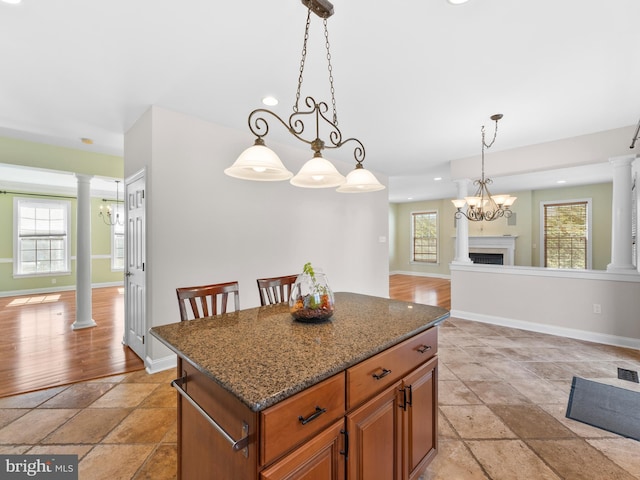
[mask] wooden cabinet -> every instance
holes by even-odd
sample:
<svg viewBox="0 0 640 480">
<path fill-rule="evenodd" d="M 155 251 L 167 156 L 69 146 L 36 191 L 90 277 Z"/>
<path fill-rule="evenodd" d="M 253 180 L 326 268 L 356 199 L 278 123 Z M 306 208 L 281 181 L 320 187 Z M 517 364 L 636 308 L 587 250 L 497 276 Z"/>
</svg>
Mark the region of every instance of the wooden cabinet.
<svg viewBox="0 0 640 480">
<path fill-rule="evenodd" d="M 332 425 L 285 457 L 260 473 L 260 480 L 289 480 L 293 479 L 304 480 L 343 480 L 345 476 L 345 458 L 343 448 L 344 420 L 340 419 Z"/>
<path fill-rule="evenodd" d="M 222 387 L 184 360 L 178 361 L 182 379 L 178 407 L 178 432 L 179 478 L 186 480 L 205 478 L 249 480 L 360 480 L 382 479 L 389 480 L 415 480 L 435 455 L 437 443 L 437 328 L 431 328 L 387 349 L 260 412 L 252 411 Z M 245 439 L 247 444 L 232 447 L 234 439 Z M 218 427 L 228 433 L 228 439 L 216 431 Z"/>
</svg>

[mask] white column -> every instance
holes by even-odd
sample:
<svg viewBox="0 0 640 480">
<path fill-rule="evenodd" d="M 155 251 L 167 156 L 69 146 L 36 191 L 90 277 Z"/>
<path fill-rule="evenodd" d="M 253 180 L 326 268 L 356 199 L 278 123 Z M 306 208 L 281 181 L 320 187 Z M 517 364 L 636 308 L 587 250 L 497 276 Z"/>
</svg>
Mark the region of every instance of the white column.
<svg viewBox="0 0 640 480">
<path fill-rule="evenodd" d="M 76 319 L 72 326 L 73 330 L 82 329 L 97 326 L 96 322 L 92 318 L 91 260 L 91 212 L 90 187 L 91 175 L 76 174 L 77 180 L 77 233 L 76 238 L 77 242 L 76 255 Z"/>
<path fill-rule="evenodd" d="M 462 215 L 461 218 L 457 218 L 456 237 L 456 242 L 455 257 L 451 264 L 468 264 L 473 263 L 469 257 L 468 219 Z M 457 185 L 457 198 L 463 198 L 468 196 L 468 188 L 471 183 L 469 179 L 454 180 Z M 462 211 L 466 213 L 468 206 L 462 207 Z"/>
<path fill-rule="evenodd" d="M 608 159 L 613 167 L 612 227 L 612 241 L 611 262 L 607 267 L 607 271 L 619 273 L 635 273 L 636 269 L 632 266 L 632 193 L 632 165 L 635 155 L 627 155 Z"/>
</svg>

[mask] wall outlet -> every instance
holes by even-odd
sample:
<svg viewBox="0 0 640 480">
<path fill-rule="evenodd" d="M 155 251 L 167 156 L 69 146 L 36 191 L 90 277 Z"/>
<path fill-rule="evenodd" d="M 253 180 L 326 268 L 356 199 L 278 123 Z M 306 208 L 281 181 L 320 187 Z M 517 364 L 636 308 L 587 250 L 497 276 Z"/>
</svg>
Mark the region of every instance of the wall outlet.
<svg viewBox="0 0 640 480">
<path fill-rule="evenodd" d="M 599 304 L 593 304 L 593 313 L 596 314 L 601 314 L 601 305 Z"/>
<path fill-rule="evenodd" d="M 57 281 L 54 277 L 52 280 L 51 278 L 51 283 L 54 284 L 56 284 L 56 280 Z"/>
</svg>

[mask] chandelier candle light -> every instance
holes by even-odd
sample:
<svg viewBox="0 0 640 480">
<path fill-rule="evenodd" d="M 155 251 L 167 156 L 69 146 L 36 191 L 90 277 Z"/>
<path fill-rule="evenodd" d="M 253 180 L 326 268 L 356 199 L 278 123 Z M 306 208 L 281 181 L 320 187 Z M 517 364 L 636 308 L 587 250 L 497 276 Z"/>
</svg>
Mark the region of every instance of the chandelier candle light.
<svg viewBox="0 0 640 480">
<path fill-rule="evenodd" d="M 254 145 L 242 152 L 232 166 L 224 170 L 224 174 L 241 179 L 259 181 L 278 181 L 290 179 L 291 185 L 307 188 L 324 188 L 337 187 L 338 192 L 351 193 L 370 192 L 385 189 L 370 171 L 364 169 L 365 148 L 361 142 L 355 138 L 343 139 L 338 123 L 327 27 L 327 20 L 334 12 L 332 4 L 326 0 L 301 0 L 308 9 L 295 103 L 287 122 L 268 109 L 257 109 L 251 112 L 248 118 L 249 129 L 256 137 Z M 333 114 L 332 121 L 325 115 L 329 109 L 326 102 L 316 102 L 313 97 L 307 96 L 304 102 L 306 109 L 300 110 L 299 106 L 311 16 L 311 11 L 323 19 Z M 269 133 L 269 125 L 264 116 L 271 116 L 280 122 L 294 137 L 310 146 L 314 153 L 312 158 L 306 162 L 295 177 L 284 165 L 277 154 L 267 147 L 263 138 Z M 349 142 L 354 142 L 355 169 L 345 177 L 336 169 L 334 165 L 322 156 L 322 149 L 338 148 Z M 315 121 L 315 139 L 303 138 L 305 126 L 302 116 L 311 116 Z M 320 138 L 320 124 L 329 128 L 328 144 Z"/>
<path fill-rule="evenodd" d="M 104 212 L 103 205 L 100 206 L 100 210 L 98 214 L 102 219 L 105 224 L 113 226 L 117 224 L 122 225 L 124 221 L 120 219 L 120 215 L 117 206 L 120 203 L 119 198 L 119 185 L 120 181 L 116 179 L 116 211 L 114 217 L 111 206 L 106 206 L 106 215 Z M 103 202 L 107 202 L 107 199 L 103 199 Z"/>
<path fill-rule="evenodd" d="M 494 144 L 497 135 L 498 121 L 504 116 L 501 114 L 495 114 L 490 117 L 495 123 L 494 135 L 490 143 L 487 144 L 485 140 L 485 127 L 481 126 L 482 146 L 482 164 L 481 179 L 473 181 L 477 188 L 475 195 L 461 199 L 454 199 L 452 201 L 457 210 L 455 214 L 456 219 L 460 219 L 464 216 L 471 221 L 492 221 L 502 217 L 508 218 L 513 214 L 509 207 L 518 199 L 507 194 L 492 195 L 487 187 L 493 182 L 491 178 L 485 178 L 484 163 L 484 156 L 485 148 L 488 149 Z M 466 213 L 461 209 L 468 203 L 468 208 Z"/>
</svg>

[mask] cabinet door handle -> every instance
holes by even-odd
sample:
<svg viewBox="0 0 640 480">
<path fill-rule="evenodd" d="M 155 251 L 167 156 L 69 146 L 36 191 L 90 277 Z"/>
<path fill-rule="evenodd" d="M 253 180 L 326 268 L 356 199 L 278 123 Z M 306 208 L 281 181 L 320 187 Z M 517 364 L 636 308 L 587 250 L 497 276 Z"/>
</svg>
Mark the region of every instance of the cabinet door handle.
<svg viewBox="0 0 640 480">
<path fill-rule="evenodd" d="M 387 368 L 382 368 L 382 372 L 379 374 L 374 373 L 372 376 L 374 379 L 379 380 L 391 373 L 391 370 L 385 369 Z"/>
<path fill-rule="evenodd" d="M 303 416 L 299 416 L 298 419 L 302 425 L 305 425 L 310 422 L 314 420 L 327 411 L 325 410 L 327 409 L 316 406 L 315 408 L 315 412 L 305 419 Z"/>
<path fill-rule="evenodd" d="M 405 388 L 408 388 L 409 392 L 409 396 L 407 401 L 407 405 L 412 406 L 412 386 L 410 385 Z"/>
<path fill-rule="evenodd" d="M 343 429 L 342 428 L 339 432 L 345 436 L 344 445 L 345 446 L 344 450 L 339 451 L 340 454 L 345 456 L 345 458 L 348 458 L 349 444 L 349 440 L 348 431 Z"/>
<path fill-rule="evenodd" d="M 426 345 L 422 345 L 416 350 L 420 353 L 425 353 L 431 349 L 431 346 Z"/>
</svg>

